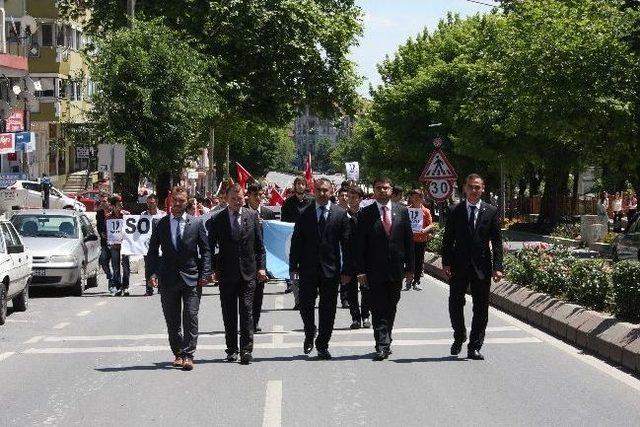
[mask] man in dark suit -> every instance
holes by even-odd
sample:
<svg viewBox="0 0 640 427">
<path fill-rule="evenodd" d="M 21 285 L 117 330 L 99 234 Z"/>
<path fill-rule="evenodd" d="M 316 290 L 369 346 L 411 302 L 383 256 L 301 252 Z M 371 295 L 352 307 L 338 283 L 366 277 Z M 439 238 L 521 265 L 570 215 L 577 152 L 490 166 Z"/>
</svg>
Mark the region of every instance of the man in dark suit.
<svg viewBox="0 0 640 427">
<path fill-rule="evenodd" d="M 170 347 L 175 357 L 173 365 L 188 370 L 193 370 L 193 355 L 196 349 L 198 333 L 198 313 L 202 287 L 211 275 L 211 256 L 204 226 L 199 219 L 185 213 L 188 200 L 187 189 L 180 187 L 173 187 L 171 194 L 173 203 L 172 213 L 160 219 L 151 236 L 147 259 L 149 261 L 151 276 L 148 281 L 148 286 L 157 287 L 159 278 L 161 283 L 161 302 L 168 330 Z M 171 262 L 159 262 L 159 249 L 162 250 L 163 257 Z"/>
<path fill-rule="evenodd" d="M 369 304 L 368 288 L 364 286 L 359 289 L 359 285 L 357 279 L 354 275 L 346 287 L 349 308 L 352 318 L 351 329 L 358 329 L 361 327 L 370 328 L 371 324 L 369 318 L 370 313 Z M 355 237 L 351 239 L 352 247 L 352 255 L 357 253 L 357 224 L 357 217 L 360 210 L 360 205 L 364 196 L 364 192 L 358 186 L 348 187 L 348 214 L 350 221 L 352 237 Z M 352 256 L 352 261 L 356 260 L 356 256 Z M 362 294 L 359 302 L 358 293 Z M 358 270 L 353 266 L 352 271 Z"/>
<path fill-rule="evenodd" d="M 360 284 L 369 287 L 369 292 L 376 349 L 374 360 L 385 360 L 391 353 L 392 331 L 395 319 L 397 306 L 400 298 L 403 278 L 411 282 L 414 272 L 414 246 L 411 225 L 407 208 L 391 201 L 393 186 L 389 178 L 380 178 L 373 181 L 375 202 L 362 209 L 358 216 L 358 279 Z"/>
<path fill-rule="evenodd" d="M 458 355 L 467 337 L 463 311 L 466 290 L 470 286 L 473 302 L 473 315 L 468 352 L 468 359 L 483 360 L 484 356 L 480 352 L 484 339 L 488 318 L 489 294 L 491 276 L 498 282 L 503 276 L 503 251 L 498 208 L 480 200 L 485 188 L 483 178 L 476 174 L 471 174 L 466 178 L 464 190 L 467 199 L 450 208 L 443 239 L 443 268 L 450 280 L 449 312 L 454 333 L 454 342 L 451 348 L 451 355 Z"/>
<path fill-rule="evenodd" d="M 257 212 L 244 206 L 244 191 L 239 184 L 233 184 L 226 189 L 227 208 L 206 222 L 210 248 L 218 247 L 219 251 L 215 270 L 219 281 L 220 295 L 225 330 L 227 361 L 232 362 L 237 361 L 239 349 L 241 364 L 249 364 L 252 359 L 254 326 L 253 315 L 253 301 L 256 281 L 263 282 L 267 280 L 265 269 L 266 254 L 263 242 L 262 230 Z M 240 347 L 238 347 L 238 306 L 240 321 Z"/>
<path fill-rule="evenodd" d="M 262 220 L 276 220 L 275 212 L 262 205 L 262 199 L 264 196 L 264 190 L 260 184 L 251 184 L 247 186 L 247 206 L 257 212 L 260 223 L 262 227 Z M 261 310 L 263 301 L 265 282 L 260 280 L 256 285 L 253 302 L 253 312 L 254 332 L 260 332 L 259 322 L 261 314 Z M 267 270 L 267 275 L 269 278 L 269 273 Z"/>
<path fill-rule="evenodd" d="M 339 283 L 349 283 L 351 274 L 348 270 L 351 265 L 350 225 L 346 210 L 330 201 L 332 186 L 329 180 L 322 178 L 315 181 L 315 201 L 303 210 L 295 224 L 291 242 L 289 260 L 290 276 L 299 278 L 300 313 L 304 324 L 305 336 L 303 350 L 306 355 L 312 352 L 316 330 L 314 311 L 316 299 L 319 293 L 319 332 L 315 343 L 320 359 L 331 359 L 328 348 L 335 318 Z"/>
</svg>

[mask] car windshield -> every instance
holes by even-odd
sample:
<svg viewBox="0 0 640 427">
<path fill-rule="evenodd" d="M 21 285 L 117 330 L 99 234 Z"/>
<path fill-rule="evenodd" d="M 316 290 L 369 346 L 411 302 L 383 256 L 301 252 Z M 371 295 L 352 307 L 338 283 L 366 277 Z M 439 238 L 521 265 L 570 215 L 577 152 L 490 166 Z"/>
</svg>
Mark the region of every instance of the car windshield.
<svg viewBox="0 0 640 427">
<path fill-rule="evenodd" d="M 46 237 L 67 238 L 74 239 L 78 238 L 78 231 L 77 222 L 75 218 L 68 216 L 59 215 L 29 214 L 20 214 L 12 217 L 11 221 L 19 234 L 25 237 Z"/>
</svg>

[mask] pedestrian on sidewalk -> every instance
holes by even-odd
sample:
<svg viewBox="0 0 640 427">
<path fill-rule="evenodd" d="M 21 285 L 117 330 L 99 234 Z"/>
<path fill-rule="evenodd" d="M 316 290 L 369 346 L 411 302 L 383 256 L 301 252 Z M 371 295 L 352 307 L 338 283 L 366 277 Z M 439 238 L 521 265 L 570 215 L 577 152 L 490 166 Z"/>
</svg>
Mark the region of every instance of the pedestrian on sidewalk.
<svg viewBox="0 0 640 427">
<path fill-rule="evenodd" d="M 349 189 L 345 180 L 338 190 L 336 198 L 336 203 L 344 209 L 348 211 L 349 205 Z M 347 294 L 347 290 L 348 284 L 340 284 L 340 288 L 339 291 L 341 307 L 345 309 L 349 308 L 349 300 Z"/>
<path fill-rule="evenodd" d="M 193 369 L 193 357 L 197 347 L 198 329 L 198 314 L 202 287 L 211 277 L 211 255 L 204 225 L 200 219 L 187 215 L 185 211 L 188 198 L 187 190 L 182 187 L 174 187 L 171 192 L 172 202 L 172 213 L 160 219 L 152 234 L 147 256 L 150 264 L 151 274 L 148 284 L 155 288 L 161 283 L 161 304 L 167 327 L 170 346 L 175 358 L 172 365 L 188 371 Z M 160 253 L 171 262 L 160 263 Z"/>
<path fill-rule="evenodd" d="M 353 266 L 351 259 L 351 236 L 349 219 L 345 209 L 330 201 L 332 194 L 332 184 L 327 178 L 320 178 L 314 182 L 315 202 L 307 206 L 296 220 L 292 237 L 289 258 L 290 278 L 299 279 L 300 314 L 304 325 L 305 338 L 302 351 L 308 355 L 313 349 L 316 330 L 318 333 L 315 342 L 319 358 L 325 360 L 331 359 L 329 344 L 334 324 L 340 283 L 346 284 L 350 281 L 352 273 L 348 270 Z M 315 305 L 319 295 L 319 328 L 315 323 Z"/>
<path fill-rule="evenodd" d="M 401 292 L 403 279 L 412 280 L 414 272 L 414 244 L 408 211 L 406 207 L 391 200 L 393 185 L 389 178 L 376 178 L 373 183 L 375 202 L 362 209 L 358 216 L 358 239 L 357 246 L 358 252 L 357 267 L 359 272 L 358 279 L 361 286 L 368 286 L 371 306 L 376 352 L 373 360 L 380 361 L 388 358 L 391 353 L 392 333 Z"/>
<path fill-rule="evenodd" d="M 253 310 L 254 294 L 257 281 L 262 282 L 266 281 L 266 254 L 263 242 L 262 230 L 257 212 L 250 208 L 245 207 L 244 190 L 239 184 L 233 184 L 226 189 L 227 208 L 206 222 L 209 246 L 212 250 L 217 247 L 219 251 L 216 264 L 214 269 L 219 282 L 220 296 L 225 332 L 227 362 L 237 362 L 239 352 L 241 364 L 248 364 L 252 361 L 254 327 Z M 240 344 L 238 347 L 238 316 L 240 320 Z"/>
<path fill-rule="evenodd" d="M 130 266 L 130 257 L 127 255 L 121 255 L 121 242 L 108 242 L 111 260 L 113 285 L 109 292 L 113 296 L 129 296 Z M 109 220 L 122 220 L 124 215 L 129 215 L 128 211 L 122 209 L 123 205 L 120 195 L 114 195 L 108 200 L 111 207 L 111 212 L 106 216 L 107 224 L 109 228 Z M 122 227 L 122 222 L 119 226 Z"/>
<path fill-rule="evenodd" d="M 637 196 L 635 192 L 636 191 L 631 191 L 630 195 L 629 196 L 629 204 L 627 212 L 627 227 L 629 227 L 630 226 L 633 219 L 638 210 L 638 203 Z"/>
<path fill-rule="evenodd" d="M 151 230 L 154 231 L 160 219 L 166 216 L 166 212 L 162 210 L 158 209 L 158 200 L 157 195 L 152 193 L 147 196 L 146 201 L 147 209 L 141 213 L 141 216 L 149 217 L 151 222 Z M 145 270 L 145 277 L 146 291 L 145 296 L 152 296 L 154 292 L 153 287 L 148 284 L 152 273 L 150 263 L 147 256 L 144 256 Z M 162 257 L 162 253 L 159 253 L 158 262 L 161 266 L 163 261 Z"/>
<path fill-rule="evenodd" d="M 410 290 L 413 286 L 413 290 L 420 291 L 422 290 L 420 282 L 424 269 L 424 260 L 426 245 L 430 237 L 430 233 L 434 226 L 430 210 L 424 204 L 424 196 L 422 190 L 418 189 L 413 189 L 408 193 L 409 207 L 422 210 L 422 229 L 419 231 L 414 231 L 413 234 L 415 261 L 415 268 L 412 282 L 406 282 L 405 287 L 405 291 Z"/>
<path fill-rule="evenodd" d="M 470 338 L 468 346 L 468 359 L 483 360 L 484 356 L 480 352 L 483 344 L 488 318 L 490 284 L 491 276 L 497 282 L 503 278 L 503 249 L 498 208 L 482 201 L 481 197 L 485 189 L 484 179 L 479 174 L 471 174 L 465 180 L 464 188 L 466 199 L 451 208 L 448 214 L 443 240 L 443 254 L 442 263 L 445 273 L 450 279 L 449 312 L 454 334 L 454 342 L 451 347 L 451 355 L 458 355 L 467 337 L 463 310 L 466 291 L 470 288 L 473 301 L 473 315 Z"/>
<path fill-rule="evenodd" d="M 107 243 L 107 237 L 106 218 L 111 212 L 111 206 L 109 202 L 109 195 L 105 193 L 100 193 L 99 198 L 99 204 L 96 213 L 96 223 L 97 229 L 100 239 L 100 248 L 99 263 L 104 272 L 108 282 L 108 286 L 109 292 L 114 287 L 111 266 L 111 255 L 109 247 Z"/>
<path fill-rule="evenodd" d="M 351 329 L 359 329 L 360 327 L 371 328 L 369 301 L 369 290 L 367 285 L 359 286 L 355 273 L 347 285 L 347 295 L 352 322 L 350 326 Z M 351 242 L 352 254 L 357 254 L 357 230 L 358 214 L 360 210 L 360 205 L 364 196 L 364 192 L 357 186 L 349 187 L 349 202 L 347 214 L 350 220 L 351 232 L 352 237 Z M 351 271 L 357 271 L 356 263 L 356 257 L 352 256 L 352 266 Z M 360 292 L 360 302 L 358 295 Z"/>
<path fill-rule="evenodd" d="M 621 232 L 622 230 L 623 206 L 623 202 L 621 193 L 617 192 L 614 198 L 612 203 L 613 217 L 613 232 Z"/>
</svg>

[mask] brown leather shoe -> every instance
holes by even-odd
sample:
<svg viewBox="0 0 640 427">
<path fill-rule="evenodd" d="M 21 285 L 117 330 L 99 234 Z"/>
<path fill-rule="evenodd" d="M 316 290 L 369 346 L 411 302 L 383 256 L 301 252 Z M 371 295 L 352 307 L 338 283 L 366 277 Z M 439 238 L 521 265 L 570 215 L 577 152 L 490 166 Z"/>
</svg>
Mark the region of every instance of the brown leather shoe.
<svg viewBox="0 0 640 427">
<path fill-rule="evenodd" d="M 193 359 L 188 357 L 185 357 L 182 367 L 183 370 L 187 371 L 191 371 L 193 368 Z"/>
<path fill-rule="evenodd" d="M 177 356 L 174 361 L 172 365 L 174 366 L 172 367 L 183 367 L 184 361 L 182 357 L 178 356 Z"/>
</svg>

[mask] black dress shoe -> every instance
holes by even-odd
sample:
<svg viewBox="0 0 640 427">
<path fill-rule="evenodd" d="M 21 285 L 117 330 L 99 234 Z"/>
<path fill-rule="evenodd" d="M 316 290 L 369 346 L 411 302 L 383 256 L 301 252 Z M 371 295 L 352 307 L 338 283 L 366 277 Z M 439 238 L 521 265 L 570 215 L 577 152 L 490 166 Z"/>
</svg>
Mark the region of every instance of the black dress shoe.
<svg viewBox="0 0 640 427">
<path fill-rule="evenodd" d="M 329 360 L 333 357 L 327 349 L 321 350 L 319 348 L 318 353 L 318 358 L 322 360 Z"/>
<path fill-rule="evenodd" d="M 343 300 L 341 303 L 341 307 L 344 309 L 348 309 L 349 308 L 349 304 L 347 300 Z"/>
<path fill-rule="evenodd" d="M 472 350 L 469 350 L 467 355 L 468 359 L 477 360 L 483 360 L 485 359 L 483 355 L 481 354 L 479 350 L 474 350 L 476 349 Z"/>
<path fill-rule="evenodd" d="M 309 336 L 305 337 L 303 348 L 304 354 L 310 354 L 313 349 L 314 345 L 314 336 Z"/>
<path fill-rule="evenodd" d="M 360 329 L 361 326 L 360 321 L 353 321 L 351 325 L 350 324 L 350 329 Z"/>
<path fill-rule="evenodd" d="M 450 355 L 456 356 L 461 352 L 462 346 L 464 342 L 465 341 L 459 340 L 455 340 L 451 347 L 450 353 L 452 354 Z"/>
<path fill-rule="evenodd" d="M 254 327 L 255 332 L 262 332 L 262 328 L 257 325 L 255 325 L 255 329 Z"/>
<path fill-rule="evenodd" d="M 249 365 L 252 360 L 252 353 L 250 352 L 243 352 L 241 355 L 240 359 L 240 363 L 244 365 Z"/>
<path fill-rule="evenodd" d="M 376 361 L 381 361 L 385 360 L 388 356 L 385 351 L 381 350 L 377 350 L 374 355 L 373 360 Z"/>
<path fill-rule="evenodd" d="M 226 359 L 224 359 L 228 362 L 236 362 L 238 359 L 238 353 L 236 352 L 231 352 L 233 353 L 228 353 Z"/>
</svg>

